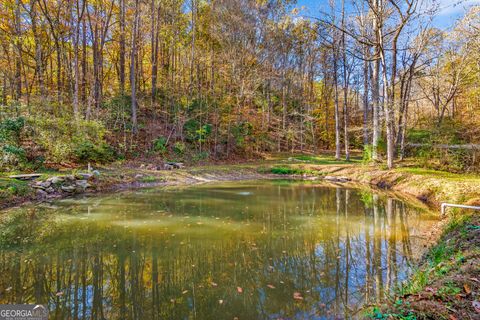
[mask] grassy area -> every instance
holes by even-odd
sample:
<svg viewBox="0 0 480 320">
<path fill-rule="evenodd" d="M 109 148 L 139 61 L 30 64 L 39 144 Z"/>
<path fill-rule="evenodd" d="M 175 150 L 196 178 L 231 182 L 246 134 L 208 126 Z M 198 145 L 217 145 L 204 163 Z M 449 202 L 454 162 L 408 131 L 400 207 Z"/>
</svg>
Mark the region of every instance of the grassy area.
<svg viewBox="0 0 480 320">
<path fill-rule="evenodd" d="M 379 319 L 477 319 L 479 314 L 478 296 L 480 289 L 480 217 L 476 215 L 463 215 L 452 217 L 441 238 L 437 244 L 431 248 L 418 269 L 403 286 L 396 291 L 389 304 L 371 309 L 367 314 L 367 318 Z"/>
<path fill-rule="evenodd" d="M 26 196 L 32 193 L 32 189 L 29 187 L 28 182 L 2 177 L 0 177 L 0 202 L 11 200 L 13 198 Z"/>
<path fill-rule="evenodd" d="M 318 155 L 297 155 L 292 157 L 290 157 L 291 161 L 298 161 L 305 162 L 310 164 L 325 165 L 337 165 L 342 164 L 340 165 L 351 164 L 359 164 L 362 162 L 362 158 L 358 156 L 355 156 L 351 157 L 349 161 L 343 160 L 345 159 L 337 160 L 332 156 Z"/>
</svg>

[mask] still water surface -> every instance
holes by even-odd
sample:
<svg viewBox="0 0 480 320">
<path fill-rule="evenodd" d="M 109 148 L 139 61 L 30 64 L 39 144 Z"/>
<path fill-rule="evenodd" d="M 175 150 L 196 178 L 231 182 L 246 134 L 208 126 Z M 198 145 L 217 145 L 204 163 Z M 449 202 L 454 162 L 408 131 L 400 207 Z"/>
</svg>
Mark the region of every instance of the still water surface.
<svg viewBox="0 0 480 320">
<path fill-rule="evenodd" d="M 207 184 L 178 189 L 154 189 L 59 201 L 54 203 L 19 208 L 3 213 L 0 228 L 0 303 L 48 303 L 52 319 L 235 319 L 318 319 L 357 318 L 364 303 L 383 300 L 385 294 L 408 276 L 410 262 L 421 254 L 425 243 L 424 234 L 438 219 L 429 212 L 408 205 L 403 202 L 367 191 L 329 187 L 316 184 L 290 181 L 248 181 L 239 182 Z"/>
</svg>

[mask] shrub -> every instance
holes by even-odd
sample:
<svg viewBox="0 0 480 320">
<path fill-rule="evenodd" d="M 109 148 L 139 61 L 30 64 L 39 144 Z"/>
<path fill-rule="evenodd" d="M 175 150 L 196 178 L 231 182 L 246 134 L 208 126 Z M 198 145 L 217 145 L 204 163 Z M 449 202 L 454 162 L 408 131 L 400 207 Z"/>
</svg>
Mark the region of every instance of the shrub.
<svg viewBox="0 0 480 320">
<path fill-rule="evenodd" d="M 192 160 L 196 162 L 197 161 L 199 161 L 207 159 L 209 157 L 209 153 L 207 151 L 203 151 L 198 153 L 193 156 Z"/>
<path fill-rule="evenodd" d="M 26 163 L 26 152 L 20 145 L 20 136 L 26 122 L 22 116 L 17 118 L 9 118 L 0 122 L 0 168 L 7 169 L 23 167 Z"/>
<path fill-rule="evenodd" d="M 186 146 L 184 142 L 178 141 L 177 143 L 176 141 L 173 147 L 173 151 L 179 156 L 183 156 L 186 150 Z"/>
<path fill-rule="evenodd" d="M 165 154 L 167 150 L 167 138 L 160 136 L 153 141 L 153 150 L 162 154 Z"/>
<path fill-rule="evenodd" d="M 201 125 L 201 123 L 194 119 L 189 119 L 191 120 L 186 121 L 183 127 L 183 131 L 187 141 L 192 142 L 197 142 L 201 143 L 206 141 L 206 140 L 210 135 L 212 131 L 212 126 L 211 124 L 207 124 Z"/>
<path fill-rule="evenodd" d="M 253 125 L 249 122 L 245 121 L 237 125 L 232 128 L 232 133 L 235 138 L 235 141 L 238 146 L 242 148 L 245 147 L 245 143 L 248 137 L 252 135 L 253 133 Z"/>
<path fill-rule="evenodd" d="M 65 118 L 43 117 L 28 118 L 28 123 L 32 130 L 32 140 L 43 149 L 46 160 L 52 162 L 59 162 L 74 158 L 77 159 L 89 159 L 87 161 L 98 161 L 93 159 L 110 149 L 105 143 L 105 138 L 106 130 L 102 123 L 95 121 L 78 120 Z M 89 150 L 93 152 L 94 157 L 87 156 Z M 90 143 L 94 147 L 89 146 Z"/>
<path fill-rule="evenodd" d="M 365 145 L 363 151 L 362 159 L 362 163 L 366 164 L 371 162 L 373 158 L 373 149 L 372 145 Z"/>
<path fill-rule="evenodd" d="M 0 123 L 0 142 L 13 142 L 17 143 L 21 132 L 25 125 L 25 120 L 22 116 L 17 118 L 11 118 L 4 120 Z"/>
<path fill-rule="evenodd" d="M 82 141 L 76 145 L 74 149 L 74 153 L 76 158 L 79 162 L 90 162 L 103 163 L 111 161 L 114 159 L 114 153 L 111 147 L 104 143 L 99 145 L 93 143 L 90 141 L 86 140 Z"/>
</svg>

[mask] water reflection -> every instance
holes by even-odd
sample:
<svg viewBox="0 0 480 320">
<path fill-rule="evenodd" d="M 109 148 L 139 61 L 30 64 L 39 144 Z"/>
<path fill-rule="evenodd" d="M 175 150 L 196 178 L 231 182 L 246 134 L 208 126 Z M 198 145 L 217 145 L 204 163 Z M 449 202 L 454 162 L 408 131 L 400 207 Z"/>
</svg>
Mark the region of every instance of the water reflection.
<svg viewBox="0 0 480 320">
<path fill-rule="evenodd" d="M 304 184 L 270 181 L 200 186 L 179 190 L 126 193 L 105 197 L 57 202 L 54 207 L 34 207 L 12 210 L 1 226 L 0 289 L 0 303 L 43 303 L 49 305 L 52 319 L 234 319 L 321 319 L 339 317 L 355 318 L 364 303 L 383 300 L 385 293 L 406 278 L 413 253 L 417 254 L 423 243 L 419 235 L 430 227 L 435 219 L 427 213 L 412 208 L 397 200 L 366 192 Z"/>
</svg>

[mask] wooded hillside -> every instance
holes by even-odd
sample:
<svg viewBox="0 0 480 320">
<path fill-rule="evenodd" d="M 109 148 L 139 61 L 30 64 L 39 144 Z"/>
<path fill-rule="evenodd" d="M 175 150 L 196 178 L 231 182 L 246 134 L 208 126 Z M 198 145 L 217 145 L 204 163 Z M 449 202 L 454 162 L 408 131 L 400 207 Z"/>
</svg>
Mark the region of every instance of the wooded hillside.
<svg viewBox="0 0 480 320">
<path fill-rule="evenodd" d="M 435 148 L 439 144 L 474 144 L 480 142 L 480 7 L 474 7 L 448 31 L 433 27 L 432 18 L 438 11 L 425 0 L 353 0 L 331 1 L 331 6 L 311 17 L 292 1 L 247 0 L 6 0 L 0 3 L 0 168 L 6 170 L 64 163 L 103 162 L 147 156 L 195 161 L 254 157 L 262 152 L 335 150 L 337 158 L 349 158 L 350 150 L 363 150 L 365 160 L 385 161 L 390 168 L 396 160 L 413 155 L 426 165 L 464 171 L 478 169 L 478 149 Z M 408 148 L 409 142 L 422 146 Z"/>
</svg>

